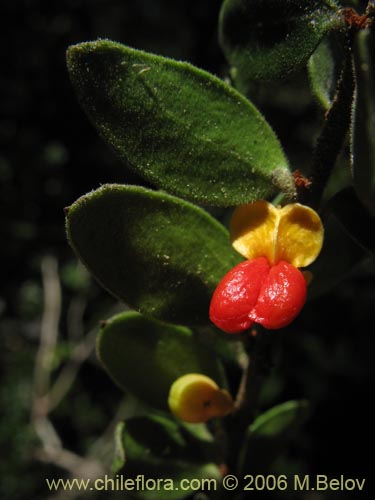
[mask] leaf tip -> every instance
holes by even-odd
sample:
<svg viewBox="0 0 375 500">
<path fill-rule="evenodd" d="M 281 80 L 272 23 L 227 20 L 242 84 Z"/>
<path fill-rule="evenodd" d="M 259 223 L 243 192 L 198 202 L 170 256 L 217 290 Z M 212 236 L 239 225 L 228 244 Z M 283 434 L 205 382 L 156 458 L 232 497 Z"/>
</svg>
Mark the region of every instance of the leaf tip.
<svg viewBox="0 0 375 500">
<path fill-rule="evenodd" d="M 75 44 L 68 47 L 66 51 L 66 57 L 67 65 L 69 69 L 72 68 L 79 55 L 82 50 L 82 46 L 86 45 L 86 43 L 78 43 L 80 44 Z"/>
<path fill-rule="evenodd" d="M 100 39 L 92 41 L 83 42 L 76 44 L 71 45 L 67 48 L 66 53 L 66 58 L 68 69 L 72 71 L 81 63 L 87 58 L 87 55 L 96 51 L 99 49 L 104 49 L 116 44 L 108 39 Z"/>
</svg>

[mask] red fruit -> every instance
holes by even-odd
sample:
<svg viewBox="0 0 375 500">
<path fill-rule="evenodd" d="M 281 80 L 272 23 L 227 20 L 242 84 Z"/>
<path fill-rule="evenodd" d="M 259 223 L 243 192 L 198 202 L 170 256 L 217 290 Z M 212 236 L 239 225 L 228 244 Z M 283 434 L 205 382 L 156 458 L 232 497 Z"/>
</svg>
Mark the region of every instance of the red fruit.
<svg viewBox="0 0 375 500">
<path fill-rule="evenodd" d="M 252 320 L 262 325 L 268 329 L 276 329 L 285 327 L 292 322 L 301 310 L 305 302 L 307 289 L 306 282 L 301 272 L 286 261 L 281 261 L 272 267 L 262 285 L 256 305 L 252 310 L 249 315 Z"/>
<path fill-rule="evenodd" d="M 306 298 L 306 283 L 301 271 L 285 261 L 281 261 L 272 267 L 264 256 L 240 263 L 225 275 L 214 292 L 211 302 L 209 315 L 212 322 L 219 328 L 228 333 L 238 333 L 247 329 L 255 322 L 259 323 L 268 329 L 276 329 L 284 327 L 294 320 L 304 305 Z"/>
<path fill-rule="evenodd" d="M 248 329 L 255 321 L 248 316 L 250 312 L 256 304 L 258 299 L 262 284 L 266 278 L 270 269 L 269 261 L 264 257 L 257 258 L 245 261 L 239 264 L 226 274 L 219 284 L 214 293 L 211 302 L 209 315 L 212 322 L 221 329 L 229 333 L 236 333 Z"/>
</svg>

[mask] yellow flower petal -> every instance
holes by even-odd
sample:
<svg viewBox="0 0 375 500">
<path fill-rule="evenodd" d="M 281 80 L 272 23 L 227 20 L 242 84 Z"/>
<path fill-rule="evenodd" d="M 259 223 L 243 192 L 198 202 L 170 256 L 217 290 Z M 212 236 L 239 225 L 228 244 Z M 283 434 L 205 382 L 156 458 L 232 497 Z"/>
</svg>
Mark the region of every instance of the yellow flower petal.
<svg viewBox="0 0 375 500">
<path fill-rule="evenodd" d="M 305 267 L 314 261 L 320 252 L 323 242 L 323 226 L 317 213 L 309 207 L 296 203 L 287 205 L 282 208 L 277 208 L 268 202 L 261 200 L 253 203 L 237 207 L 233 214 L 230 228 L 232 244 L 236 251 L 248 259 L 265 256 L 272 265 L 283 259 L 296 267 Z"/>
<path fill-rule="evenodd" d="M 216 383 L 208 377 L 200 374 L 191 373 L 178 378 L 172 385 L 169 393 L 168 404 L 173 414 L 181 420 L 192 423 L 205 422 L 214 417 L 222 417 L 233 411 L 234 407 L 233 401 L 230 395 L 226 390 L 220 389 Z"/>
<path fill-rule="evenodd" d="M 263 200 L 260 200 L 249 204 L 237 207 L 234 212 L 231 220 L 230 231 L 232 244 L 236 251 L 248 259 L 264 256 L 272 263 L 274 262 L 275 254 L 276 233 L 279 219 L 278 209 L 271 204 Z"/>
<path fill-rule="evenodd" d="M 275 261 L 284 260 L 298 268 L 307 266 L 315 260 L 322 248 L 324 231 L 322 223 L 317 213 L 309 207 L 296 203 L 287 205 L 279 210 L 280 218 L 277 233 L 276 250 Z"/>
</svg>

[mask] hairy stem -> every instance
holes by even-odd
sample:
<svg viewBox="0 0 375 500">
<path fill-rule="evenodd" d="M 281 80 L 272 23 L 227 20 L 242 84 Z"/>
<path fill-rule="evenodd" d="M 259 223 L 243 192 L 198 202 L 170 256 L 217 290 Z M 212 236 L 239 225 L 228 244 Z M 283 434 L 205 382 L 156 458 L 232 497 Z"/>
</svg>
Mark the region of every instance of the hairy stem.
<svg viewBox="0 0 375 500">
<path fill-rule="evenodd" d="M 298 201 L 311 206 L 315 208 L 319 207 L 321 198 L 338 156 L 343 148 L 346 137 L 351 125 L 353 99 L 355 86 L 352 55 L 348 47 L 341 75 L 333 103 L 327 114 L 325 122 L 317 142 L 313 157 L 310 180 L 311 180 L 311 185 L 309 189 L 302 188 L 298 192 Z"/>
</svg>

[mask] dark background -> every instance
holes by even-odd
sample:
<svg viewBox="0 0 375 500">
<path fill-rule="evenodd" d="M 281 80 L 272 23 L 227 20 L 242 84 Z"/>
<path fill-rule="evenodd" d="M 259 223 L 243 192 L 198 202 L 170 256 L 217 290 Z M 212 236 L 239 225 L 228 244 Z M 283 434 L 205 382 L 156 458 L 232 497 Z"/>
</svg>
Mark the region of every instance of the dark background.
<svg viewBox="0 0 375 500">
<path fill-rule="evenodd" d="M 0 106 L 0 224 L 2 265 L 0 269 L 1 284 L 0 307 L 0 412 L 0 497 L 5 499 L 48 498 L 44 477 L 66 477 L 68 471 L 40 453 L 41 443 L 31 414 L 35 368 L 39 346 L 40 328 L 46 313 L 46 276 L 55 269 L 61 293 L 58 340 L 52 362 L 52 380 L 56 379 L 70 360 L 75 347 L 91 331 L 91 349 L 84 359 L 73 362 L 77 372 L 65 397 L 48 416 L 66 449 L 81 457 L 95 454 L 100 436 L 107 430 L 104 441 L 109 451 L 99 458 L 106 464 L 111 455 L 109 422 L 121 415 L 121 394 L 98 365 L 92 348 L 97 321 L 109 316 L 115 301 L 96 286 L 78 265 L 65 239 L 63 209 L 81 195 L 105 182 L 142 182 L 123 165 L 100 139 L 80 109 L 69 81 L 65 65 L 65 50 L 71 44 L 98 38 L 109 38 L 131 46 L 190 62 L 221 77 L 227 77 L 228 69 L 217 42 L 217 20 L 221 1 L 114 0 L 2 1 L 0 5 L 1 41 Z M 302 397 L 310 399 L 313 405 L 311 417 L 277 469 L 279 473 L 295 472 L 363 478 L 370 484 L 375 464 L 373 458 L 373 413 L 371 406 L 374 390 L 374 266 L 368 259 L 328 293 L 311 301 L 288 334 L 281 335 L 281 350 L 277 366 L 264 391 L 263 408 L 288 399 Z M 254 89 L 254 99 L 277 132 L 294 168 L 306 169 L 322 116 L 310 93 L 305 73 L 301 72 L 292 80 Z M 333 493 L 306 497 L 323 499 L 339 496 Z M 366 494 L 354 493 L 339 498 L 365 498 Z"/>
</svg>

